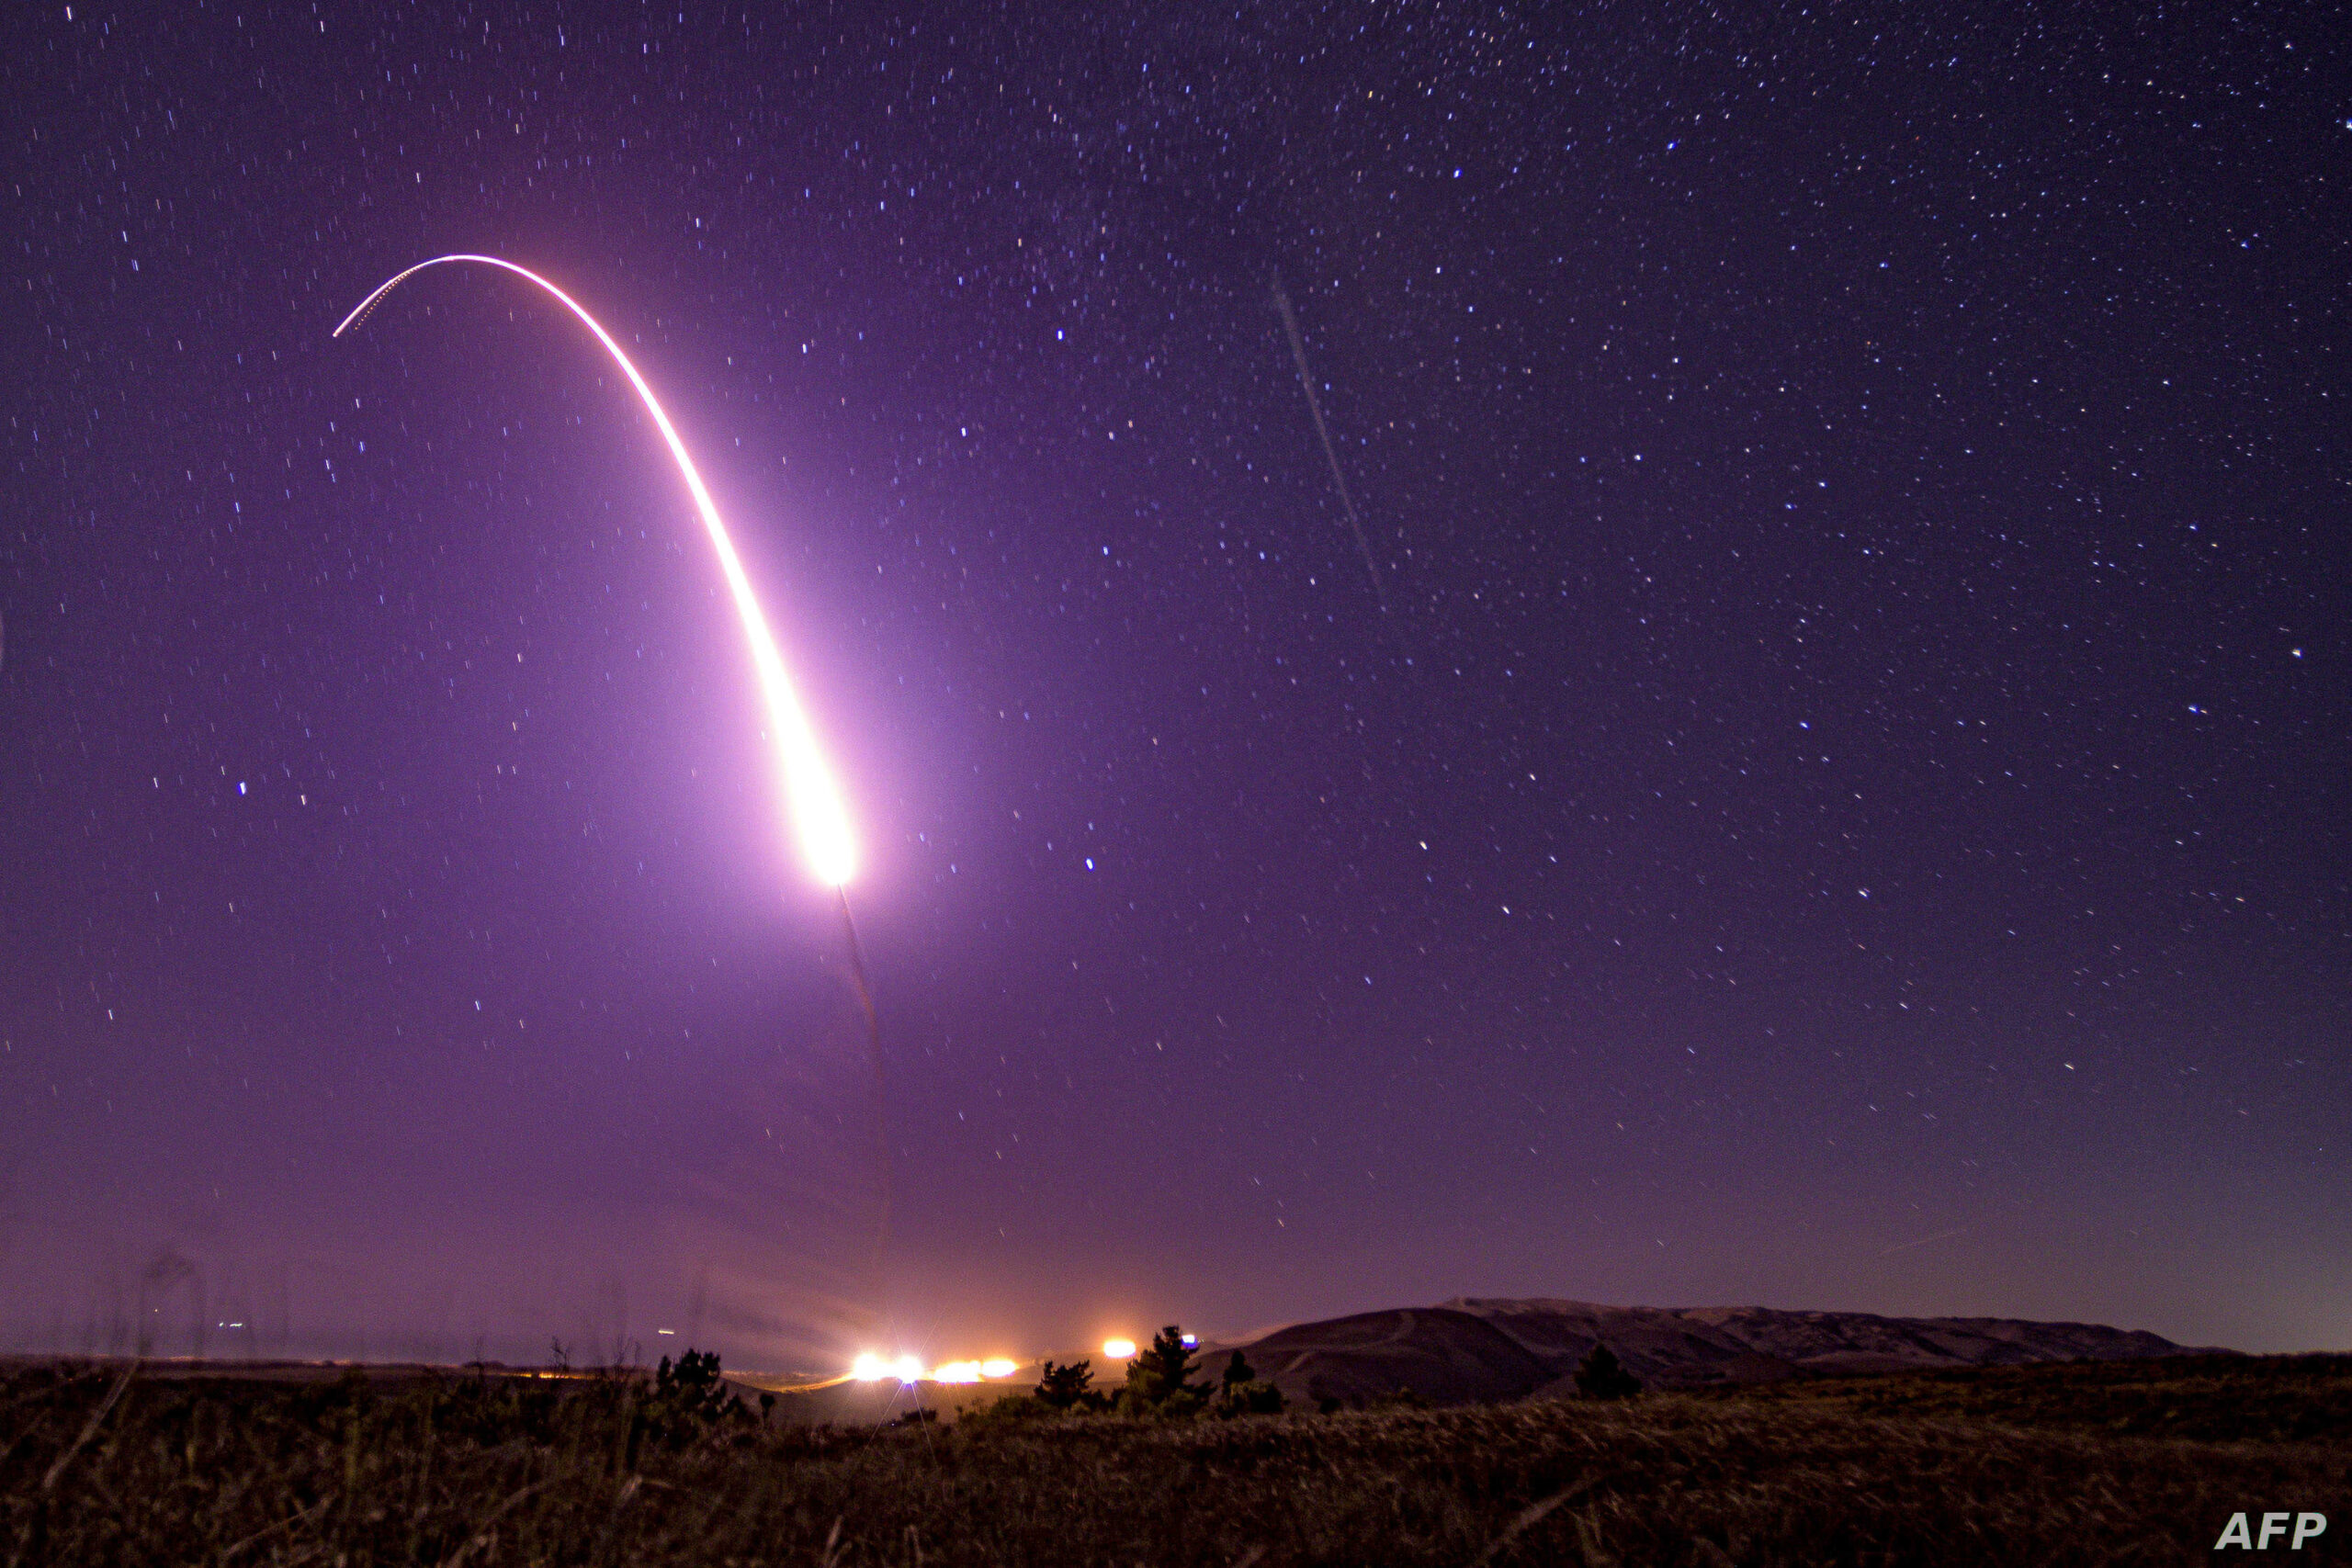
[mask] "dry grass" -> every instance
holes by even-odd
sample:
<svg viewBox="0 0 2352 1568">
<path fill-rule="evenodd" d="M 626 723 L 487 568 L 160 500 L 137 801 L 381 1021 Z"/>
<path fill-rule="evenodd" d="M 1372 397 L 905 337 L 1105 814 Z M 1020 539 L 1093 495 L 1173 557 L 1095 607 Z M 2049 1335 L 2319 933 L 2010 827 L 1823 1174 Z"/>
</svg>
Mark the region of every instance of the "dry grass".
<svg viewBox="0 0 2352 1568">
<path fill-rule="evenodd" d="M 2352 1356 L 2252 1357 L 2199 1354 L 2154 1359 L 2029 1366 L 1901 1375 L 1800 1381 L 1716 1394 L 1735 1402 L 1869 1416 L 1945 1416 L 2099 1435 L 2184 1438 L 2205 1442 L 2352 1441 Z"/>
<path fill-rule="evenodd" d="M 107 1411 L 115 1370 L 35 1368 L 0 1381 L 0 1560 L 11 1563 L 425 1563 L 1163 1564 L 1777 1563 L 2169 1562 L 2206 1559 L 2226 1517 L 2240 1509 L 2342 1509 L 2352 1458 L 2342 1423 L 2291 1441 L 2212 1442 L 2048 1428 L 2081 1399 L 2084 1369 L 2030 1369 L 1973 1395 L 1934 1379 L 1858 1380 L 1720 1397 L 1148 1423 L 1115 1417 L 977 1420 L 948 1428 L 848 1431 L 699 1424 L 649 1404 L 641 1382 L 431 1378 L 387 1389 L 133 1379 Z M 2138 1385 L 2177 1398 L 2161 1378 L 2103 1384 L 2109 1424 Z M 1970 1397 L 2000 1406 L 2001 1424 L 1970 1415 Z M 1865 1383 L 1889 1409 L 1857 1410 Z"/>
</svg>

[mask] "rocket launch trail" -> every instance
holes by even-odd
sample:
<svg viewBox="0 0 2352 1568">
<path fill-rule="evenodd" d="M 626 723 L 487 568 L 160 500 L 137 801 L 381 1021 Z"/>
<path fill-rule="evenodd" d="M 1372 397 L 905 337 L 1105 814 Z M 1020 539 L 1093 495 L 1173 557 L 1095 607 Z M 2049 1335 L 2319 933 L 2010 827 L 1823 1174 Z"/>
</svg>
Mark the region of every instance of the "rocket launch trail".
<svg viewBox="0 0 2352 1568">
<path fill-rule="evenodd" d="M 546 278 L 514 263 L 488 255 L 450 254 L 418 263 L 380 284 L 334 329 L 334 337 L 365 320 L 390 292 L 416 273 L 444 264 L 470 263 L 496 267 L 523 277 L 554 298 L 583 323 L 623 371 L 664 439 L 713 545 L 748 640 L 785 781 L 791 818 L 804 859 L 819 880 L 839 890 L 855 871 L 855 846 L 841 795 L 785 668 L 778 648 L 724 523 L 682 440 L 646 380 L 613 337 L 586 310 Z"/>
<path fill-rule="evenodd" d="M 883 1059 L 876 1015 L 845 889 L 856 868 L 856 850 L 846 810 L 728 530 L 682 439 L 648 383 L 615 339 L 591 313 L 549 280 L 517 264 L 490 255 L 457 254 L 431 258 L 398 273 L 370 292 L 334 331 L 336 337 L 367 319 L 391 290 L 420 271 L 447 264 L 476 264 L 502 269 L 537 286 L 577 317 L 622 370 L 657 427 L 681 474 L 714 548 L 748 640 L 785 785 L 790 820 L 804 860 L 814 875 L 835 892 L 848 946 L 851 975 L 865 1021 L 873 1058 L 883 1201 L 876 1255 L 877 1279 L 887 1267 L 891 1207 Z"/>
</svg>

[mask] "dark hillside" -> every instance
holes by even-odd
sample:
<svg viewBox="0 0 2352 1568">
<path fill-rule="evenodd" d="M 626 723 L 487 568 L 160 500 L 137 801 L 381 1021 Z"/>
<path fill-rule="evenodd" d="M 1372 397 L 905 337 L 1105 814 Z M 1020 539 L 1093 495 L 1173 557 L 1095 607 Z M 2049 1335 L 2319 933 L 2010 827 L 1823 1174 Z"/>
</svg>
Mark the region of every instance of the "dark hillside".
<svg viewBox="0 0 2352 1568">
<path fill-rule="evenodd" d="M 1367 1404 L 1406 1391 L 1433 1405 L 1501 1402 L 1520 1397 L 1549 1382 L 1555 1374 L 1550 1365 L 1489 1323 L 1475 1315 L 1444 1308 L 1394 1310 L 1296 1325 L 1268 1335 L 1248 1347 L 1251 1363 L 1292 1400 L 1312 1407 L 1333 1398 L 1349 1404 Z"/>
<path fill-rule="evenodd" d="M 1980 1318 L 1908 1319 L 1867 1314 L 1741 1307 L 1695 1308 L 1623 1307 L 1549 1299 L 1509 1300 L 1462 1297 L 1430 1308 L 1400 1309 L 1292 1325 L 1241 1344 L 1293 1399 L 1360 1402 L 1407 1388 L 1434 1404 L 1510 1400 L 1539 1393 L 1571 1393 L 1573 1371 L 1597 1343 L 1605 1343 L 1633 1374 L 1652 1389 L 1746 1385 L 1796 1377 L 1942 1370 L 2082 1360 L 2130 1360 L 2180 1354 L 2183 1348 L 2156 1335 L 2095 1325 Z"/>
</svg>

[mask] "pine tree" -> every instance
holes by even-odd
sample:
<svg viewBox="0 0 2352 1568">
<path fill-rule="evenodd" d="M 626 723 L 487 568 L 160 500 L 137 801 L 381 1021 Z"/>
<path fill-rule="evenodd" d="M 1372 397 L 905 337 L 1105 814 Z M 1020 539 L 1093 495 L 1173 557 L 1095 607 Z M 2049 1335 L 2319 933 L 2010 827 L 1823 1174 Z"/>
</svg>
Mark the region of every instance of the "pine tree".
<svg viewBox="0 0 2352 1568">
<path fill-rule="evenodd" d="M 1197 1403 L 1204 1391 L 1189 1381 L 1195 1370 L 1191 1348 L 1185 1345 L 1178 1326 L 1170 1324 L 1158 1332 L 1149 1348 L 1137 1355 L 1128 1365 L 1126 1390 L 1143 1404 L 1157 1409 L 1173 1401 Z"/>
<path fill-rule="evenodd" d="M 1059 1366 L 1049 1359 L 1042 1363 L 1036 1397 L 1057 1410 L 1069 1410 L 1088 1402 L 1091 1380 L 1091 1360 L 1081 1360 Z"/>
</svg>

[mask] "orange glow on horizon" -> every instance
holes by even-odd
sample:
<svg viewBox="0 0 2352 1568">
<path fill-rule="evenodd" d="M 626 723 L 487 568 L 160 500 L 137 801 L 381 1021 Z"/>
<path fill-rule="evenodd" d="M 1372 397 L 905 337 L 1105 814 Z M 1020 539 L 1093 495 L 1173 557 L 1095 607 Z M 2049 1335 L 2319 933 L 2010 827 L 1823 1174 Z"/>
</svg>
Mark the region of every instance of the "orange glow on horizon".
<svg viewBox="0 0 2352 1568">
<path fill-rule="evenodd" d="M 926 1382 L 945 1384 L 966 1384 L 1009 1377 L 1018 1370 L 1018 1362 L 1003 1358 L 944 1362 L 926 1370 L 920 1358 L 909 1353 L 888 1358 L 868 1351 L 854 1357 L 848 1377 L 854 1382 L 877 1382 L 894 1379 L 905 1383 Z"/>
</svg>

